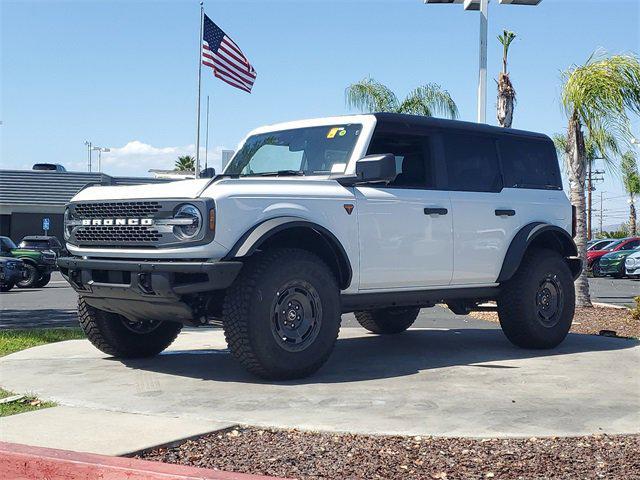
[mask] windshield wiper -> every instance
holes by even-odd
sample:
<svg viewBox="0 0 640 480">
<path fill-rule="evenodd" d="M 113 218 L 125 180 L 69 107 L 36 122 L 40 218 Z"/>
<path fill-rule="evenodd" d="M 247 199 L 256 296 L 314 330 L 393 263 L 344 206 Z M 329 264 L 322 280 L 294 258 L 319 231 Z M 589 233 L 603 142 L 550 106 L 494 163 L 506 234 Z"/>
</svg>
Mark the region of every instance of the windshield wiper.
<svg viewBox="0 0 640 480">
<path fill-rule="evenodd" d="M 266 172 L 254 173 L 242 176 L 303 176 L 304 172 L 300 170 L 277 170 L 279 171 Z"/>
</svg>

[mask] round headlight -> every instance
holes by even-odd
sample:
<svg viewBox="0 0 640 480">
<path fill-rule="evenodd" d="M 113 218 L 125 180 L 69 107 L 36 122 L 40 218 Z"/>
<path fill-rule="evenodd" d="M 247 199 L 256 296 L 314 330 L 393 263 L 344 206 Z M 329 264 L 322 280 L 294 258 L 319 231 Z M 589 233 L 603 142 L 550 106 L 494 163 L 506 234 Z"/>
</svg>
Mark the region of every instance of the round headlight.
<svg viewBox="0 0 640 480">
<path fill-rule="evenodd" d="M 174 232 L 179 238 L 186 239 L 191 239 L 198 235 L 202 228 L 203 223 L 200 211 L 193 205 L 189 204 L 185 204 L 179 208 L 174 217 L 176 219 L 180 219 L 191 220 L 183 225 L 178 225 L 174 227 Z"/>
</svg>

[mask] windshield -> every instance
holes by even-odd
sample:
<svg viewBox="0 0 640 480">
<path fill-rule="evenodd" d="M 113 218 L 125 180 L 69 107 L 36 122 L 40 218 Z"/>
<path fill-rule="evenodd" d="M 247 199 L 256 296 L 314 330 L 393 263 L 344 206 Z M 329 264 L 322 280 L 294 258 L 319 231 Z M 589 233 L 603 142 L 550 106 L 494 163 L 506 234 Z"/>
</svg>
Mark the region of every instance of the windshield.
<svg viewBox="0 0 640 480">
<path fill-rule="evenodd" d="M 22 240 L 19 245 L 20 248 L 48 248 L 50 243 L 46 240 Z"/>
<path fill-rule="evenodd" d="M 4 250 L 5 249 L 15 249 L 17 248 L 15 244 L 10 238 L 6 237 L 0 237 L 0 242 Z"/>
<path fill-rule="evenodd" d="M 614 242 L 604 247 L 603 250 L 607 251 L 611 251 L 613 250 L 621 244 L 623 243 L 623 240 L 617 240 L 619 241 L 614 241 Z"/>
<path fill-rule="evenodd" d="M 248 138 L 242 147 L 235 155 L 226 169 L 225 174 L 235 174 L 243 176 L 260 175 L 326 175 L 332 173 L 344 173 L 347 164 L 362 128 L 361 124 L 347 124 L 333 126 L 311 127 L 271 132 L 255 135 Z"/>
</svg>

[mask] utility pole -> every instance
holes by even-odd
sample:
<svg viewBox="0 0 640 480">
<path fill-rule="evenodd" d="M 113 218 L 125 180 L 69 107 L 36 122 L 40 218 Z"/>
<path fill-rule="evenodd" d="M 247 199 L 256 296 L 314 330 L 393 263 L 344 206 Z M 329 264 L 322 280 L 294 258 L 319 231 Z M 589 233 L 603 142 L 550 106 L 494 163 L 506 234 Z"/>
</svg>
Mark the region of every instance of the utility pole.
<svg viewBox="0 0 640 480">
<path fill-rule="evenodd" d="M 593 238 L 592 233 L 592 193 L 595 189 L 594 183 L 604 181 L 604 178 L 600 175 L 604 175 L 605 172 L 602 170 L 592 170 L 592 163 L 597 159 L 592 159 L 594 160 L 588 161 L 587 168 L 587 239 L 590 240 Z"/>
<path fill-rule="evenodd" d="M 602 237 L 603 231 L 603 193 L 605 193 L 601 191 L 600 194 L 600 234 Z"/>
<path fill-rule="evenodd" d="M 84 141 L 84 144 L 87 146 L 88 150 L 88 172 L 91 172 L 92 170 L 92 158 L 91 154 L 92 150 L 92 142 L 87 140 L 88 141 Z"/>
</svg>

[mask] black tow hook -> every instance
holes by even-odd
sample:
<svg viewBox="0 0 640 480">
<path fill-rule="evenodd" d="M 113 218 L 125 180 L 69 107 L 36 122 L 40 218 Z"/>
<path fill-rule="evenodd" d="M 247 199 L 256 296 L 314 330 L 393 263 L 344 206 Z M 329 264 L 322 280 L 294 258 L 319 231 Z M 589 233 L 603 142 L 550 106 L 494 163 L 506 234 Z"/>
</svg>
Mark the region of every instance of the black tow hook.
<svg viewBox="0 0 640 480">
<path fill-rule="evenodd" d="M 138 283 L 142 291 L 147 294 L 155 294 L 155 293 L 152 287 L 151 276 L 149 273 L 138 273 Z"/>
</svg>

